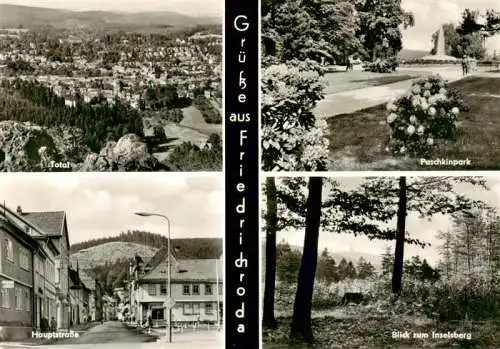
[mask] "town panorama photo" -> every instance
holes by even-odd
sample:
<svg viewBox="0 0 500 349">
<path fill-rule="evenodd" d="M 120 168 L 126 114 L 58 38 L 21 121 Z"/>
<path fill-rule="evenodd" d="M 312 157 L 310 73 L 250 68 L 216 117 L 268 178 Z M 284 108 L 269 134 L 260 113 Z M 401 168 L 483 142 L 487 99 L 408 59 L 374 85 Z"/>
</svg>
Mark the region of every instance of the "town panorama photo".
<svg viewBox="0 0 500 349">
<path fill-rule="evenodd" d="M 217 1 L 168 1 L 146 0 L 142 1 L 20 0 L 0 0 L 0 171 L 220 171 L 222 167 L 222 100 L 221 83 L 222 61 L 222 4 Z"/>
</svg>

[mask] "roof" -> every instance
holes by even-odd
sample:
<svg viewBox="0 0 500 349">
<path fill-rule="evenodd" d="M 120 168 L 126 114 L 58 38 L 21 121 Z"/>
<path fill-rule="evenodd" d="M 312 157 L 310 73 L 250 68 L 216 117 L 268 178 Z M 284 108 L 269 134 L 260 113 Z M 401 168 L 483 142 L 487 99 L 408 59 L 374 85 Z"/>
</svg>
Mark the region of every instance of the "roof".
<svg viewBox="0 0 500 349">
<path fill-rule="evenodd" d="M 89 275 L 84 271 L 83 270 L 79 270 L 80 275 L 80 279 L 85 286 L 90 290 L 91 290 L 95 291 L 96 287 L 96 281 Z"/>
<path fill-rule="evenodd" d="M 62 235 L 65 219 L 65 211 L 53 211 L 51 212 L 22 212 L 21 216 L 40 229 L 45 233 L 49 235 Z"/>
<path fill-rule="evenodd" d="M 221 260 L 213 259 L 185 259 L 181 260 L 177 260 L 177 265 L 172 264 L 171 277 L 171 281 L 215 281 L 217 278 L 216 266 L 217 267 L 219 280 L 222 281 L 223 269 L 223 264 Z M 166 258 L 154 268 L 151 272 L 140 278 L 140 279 L 145 281 L 152 280 L 166 280 L 166 272 L 168 265 Z"/>
</svg>

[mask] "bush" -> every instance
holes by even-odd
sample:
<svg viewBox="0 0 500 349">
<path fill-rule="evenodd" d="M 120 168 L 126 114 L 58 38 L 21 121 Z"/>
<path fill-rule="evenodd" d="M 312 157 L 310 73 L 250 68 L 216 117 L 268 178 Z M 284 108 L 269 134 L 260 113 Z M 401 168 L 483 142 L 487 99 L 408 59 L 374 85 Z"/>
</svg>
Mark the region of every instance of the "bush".
<svg viewBox="0 0 500 349">
<path fill-rule="evenodd" d="M 325 120 L 317 120 L 312 113 L 317 102 L 323 98 L 322 93 L 325 85 L 321 76 L 322 70 L 316 62 L 295 60 L 285 63 L 273 64 L 262 70 L 262 150 L 262 157 L 263 169 L 267 171 L 293 170 L 298 171 L 312 171 L 326 169 L 328 158 L 328 141 L 326 137 L 328 127 Z"/>
<path fill-rule="evenodd" d="M 460 59 L 454 60 L 435 60 L 416 58 L 417 59 L 412 59 L 400 60 L 400 64 L 411 65 L 442 65 L 457 64 L 461 64 L 461 60 Z"/>
<path fill-rule="evenodd" d="M 471 320 L 494 320 L 500 318 L 500 289 L 486 283 L 482 280 L 476 279 L 472 279 L 465 282 L 461 280 L 442 282 L 438 283 L 431 287 L 429 296 L 426 300 L 424 310 L 429 317 L 443 321 L 470 319 Z"/>
<path fill-rule="evenodd" d="M 449 87 L 445 81 L 438 75 L 417 79 L 405 95 L 387 104 L 388 115 L 387 120 L 391 132 L 389 149 L 396 155 L 422 156 L 431 154 L 436 139 L 449 140 L 454 139 L 458 126 L 458 116 L 460 112 L 468 109 L 457 91 Z"/>
<path fill-rule="evenodd" d="M 390 73 L 395 71 L 398 66 L 398 62 L 395 57 L 390 57 L 392 58 L 382 59 L 378 58 L 375 62 L 365 63 L 362 68 L 366 71 L 381 73 Z"/>
</svg>

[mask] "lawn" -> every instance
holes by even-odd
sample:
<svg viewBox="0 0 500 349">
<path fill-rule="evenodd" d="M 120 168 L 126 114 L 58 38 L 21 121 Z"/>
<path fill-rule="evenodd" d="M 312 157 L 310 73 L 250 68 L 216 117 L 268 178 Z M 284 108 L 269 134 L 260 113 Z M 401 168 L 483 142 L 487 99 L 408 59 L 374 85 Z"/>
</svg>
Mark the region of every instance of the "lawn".
<svg viewBox="0 0 500 349">
<path fill-rule="evenodd" d="M 420 166 L 420 159 L 408 159 L 395 158 L 385 151 L 389 138 L 389 129 L 385 123 L 387 112 L 384 104 L 357 111 L 353 113 L 337 115 L 328 119 L 330 131 L 330 157 L 332 164 L 329 170 L 464 170 L 487 170 L 500 169 L 500 119 L 498 115 L 498 107 L 500 103 L 500 78 L 469 77 L 449 84 L 459 90 L 470 107 L 470 111 L 460 114 L 461 129 L 455 142 L 438 143 L 432 159 L 443 158 L 453 160 L 463 160 L 468 159 L 472 160 L 472 165 L 467 167 L 439 166 Z"/>
<path fill-rule="evenodd" d="M 457 348 L 496 349 L 500 348 L 500 338 L 496 335 L 500 329 L 500 324 L 491 322 L 462 324 L 433 323 L 416 318 L 397 316 L 371 316 L 357 317 L 349 319 L 339 319 L 328 316 L 311 320 L 315 341 L 313 347 L 300 342 L 291 342 L 288 335 L 291 318 L 280 318 L 278 330 L 263 330 L 263 349 L 303 349 L 307 348 L 322 349 L 404 349 L 427 348 Z M 471 333 L 471 339 L 432 339 L 432 332 L 447 333 L 447 331 L 461 333 Z M 392 338 L 392 331 L 407 332 L 411 334 L 409 339 Z M 411 338 L 419 334 L 428 334 L 430 338 Z"/>
<path fill-rule="evenodd" d="M 384 75 L 384 74 L 360 71 L 354 71 L 350 72 L 330 73 L 325 75 L 327 82 L 327 86 L 324 93 L 328 94 L 355 90 L 370 87 L 379 86 L 398 82 L 412 79 L 418 77 L 419 73 L 412 74 L 412 72 L 401 72 L 397 71 L 391 74 Z"/>
</svg>

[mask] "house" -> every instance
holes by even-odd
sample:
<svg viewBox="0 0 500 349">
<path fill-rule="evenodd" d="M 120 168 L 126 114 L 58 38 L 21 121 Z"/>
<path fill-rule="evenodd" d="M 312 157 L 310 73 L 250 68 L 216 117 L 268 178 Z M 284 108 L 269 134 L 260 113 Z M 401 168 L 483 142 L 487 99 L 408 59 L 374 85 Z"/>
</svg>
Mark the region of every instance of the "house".
<svg viewBox="0 0 500 349">
<path fill-rule="evenodd" d="M 33 253 L 39 249 L 38 242 L 26 232 L 21 225 L 11 218 L 12 213 L 2 206 L 0 208 L 0 259 L 0 341 L 11 340 L 17 340 L 26 338 L 32 333 L 33 309 L 32 299 L 34 279 L 33 276 Z"/>
<path fill-rule="evenodd" d="M 55 284 L 57 300 L 56 301 L 56 320 L 58 329 L 68 329 L 70 324 L 70 303 L 69 280 L 69 250 L 68 229 L 65 211 L 39 212 L 25 212 L 18 206 L 17 214 L 22 218 L 30 223 L 42 232 L 44 236 L 51 240 L 60 252 L 55 261 Z"/>
<path fill-rule="evenodd" d="M 78 262 L 76 269 L 69 267 L 70 293 L 70 302 L 71 314 L 70 325 L 73 326 L 83 323 L 87 322 L 90 312 L 90 299 L 91 291 L 84 283 L 80 277 Z"/>
<path fill-rule="evenodd" d="M 88 321 L 95 321 L 96 319 L 96 281 L 91 277 L 84 271 L 83 270 L 79 270 L 79 274 L 81 282 L 82 282 L 89 291 L 88 308 Z"/>
<path fill-rule="evenodd" d="M 175 304 L 172 308 L 172 322 L 178 324 L 200 321 L 215 323 L 220 323 L 222 311 L 223 288 L 222 271 L 223 264 L 221 258 L 205 259 L 192 259 L 180 258 L 172 252 L 170 276 L 171 293 L 169 298 L 167 278 L 168 272 L 168 252 L 167 248 L 161 248 L 149 262 L 137 265 L 134 269 L 132 295 L 132 313 L 137 321 L 145 321 L 147 312 L 151 310 L 154 326 L 164 326 L 167 317 L 165 313 L 165 302 L 170 298 L 174 300 Z"/>
</svg>

